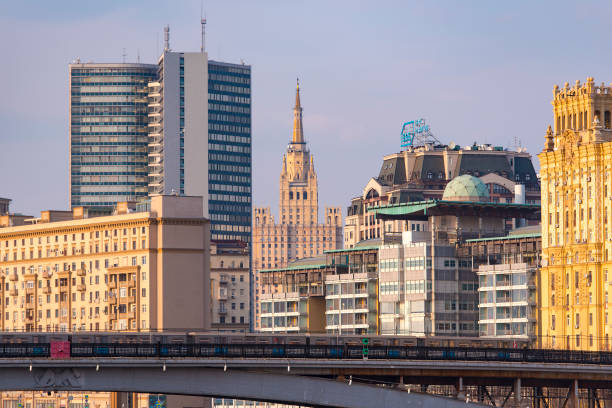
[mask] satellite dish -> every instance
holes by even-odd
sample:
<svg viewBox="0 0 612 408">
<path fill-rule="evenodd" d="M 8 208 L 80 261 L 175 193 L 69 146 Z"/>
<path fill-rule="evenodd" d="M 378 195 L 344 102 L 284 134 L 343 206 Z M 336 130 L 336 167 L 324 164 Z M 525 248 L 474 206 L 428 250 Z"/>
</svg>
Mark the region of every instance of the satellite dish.
<svg viewBox="0 0 612 408">
<path fill-rule="evenodd" d="M 451 141 L 449 144 L 449 148 L 452 149 L 453 149 L 457 146 L 456 145 L 455 143 Z"/>
</svg>

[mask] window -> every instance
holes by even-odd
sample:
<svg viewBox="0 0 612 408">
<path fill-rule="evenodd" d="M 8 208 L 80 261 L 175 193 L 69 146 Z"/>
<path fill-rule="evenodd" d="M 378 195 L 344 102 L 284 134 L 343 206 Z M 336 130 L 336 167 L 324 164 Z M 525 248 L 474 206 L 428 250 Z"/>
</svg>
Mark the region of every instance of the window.
<svg viewBox="0 0 612 408">
<path fill-rule="evenodd" d="M 556 323 L 556 319 L 555 315 L 552 315 L 551 320 L 551 329 L 554 330 L 555 330 Z"/>
</svg>

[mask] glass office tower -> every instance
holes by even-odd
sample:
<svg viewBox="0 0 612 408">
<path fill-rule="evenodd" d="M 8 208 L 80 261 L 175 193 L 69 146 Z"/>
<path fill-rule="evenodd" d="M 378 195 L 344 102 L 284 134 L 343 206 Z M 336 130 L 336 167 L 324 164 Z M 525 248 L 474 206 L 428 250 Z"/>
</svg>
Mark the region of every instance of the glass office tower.
<svg viewBox="0 0 612 408">
<path fill-rule="evenodd" d="M 135 201 L 147 195 L 147 84 L 157 76 L 157 65 L 129 63 L 82 63 L 78 62 L 69 65 L 70 81 L 70 170 L 71 206 L 89 206 L 90 210 L 110 211 L 118 201 Z"/>
<path fill-rule="evenodd" d="M 209 213 L 211 221 L 211 238 L 217 240 L 240 240 L 251 244 L 251 216 L 252 212 L 251 191 L 251 67 L 247 65 L 208 61 L 208 109 Z"/>
</svg>

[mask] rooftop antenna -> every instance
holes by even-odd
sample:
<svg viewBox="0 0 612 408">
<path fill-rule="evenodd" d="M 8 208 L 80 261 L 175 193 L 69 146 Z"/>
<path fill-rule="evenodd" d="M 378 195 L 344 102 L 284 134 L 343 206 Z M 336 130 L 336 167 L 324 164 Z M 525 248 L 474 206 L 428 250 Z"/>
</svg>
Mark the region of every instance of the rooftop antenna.
<svg viewBox="0 0 612 408">
<path fill-rule="evenodd" d="M 206 18 L 204 17 L 202 17 L 202 10 L 203 6 L 202 5 L 201 12 L 201 53 L 204 53 L 205 51 L 205 32 Z"/>
<path fill-rule="evenodd" d="M 122 51 L 122 62 L 125 63 L 126 61 L 126 48 L 123 48 Z"/>
<path fill-rule="evenodd" d="M 166 25 L 164 28 L 164 51 L 166 52 L 170 50 L 169 44 L 169 40 L 170 34 L 169 35 L 170 30 L 169 25 Z"/>
<path fill-rule="evenodd" d="M 140 55 L 139 48 L 137 48 L 137 62 L 140 63 Z"/>
<path fill-rule="evenodd" d="M 516 151 L 520 151 L 518 150 L 522 147 L 521 145 L 521 141 L 517 135 L 515 135 L 514 138 L 514 150 Z"/>
</svg>

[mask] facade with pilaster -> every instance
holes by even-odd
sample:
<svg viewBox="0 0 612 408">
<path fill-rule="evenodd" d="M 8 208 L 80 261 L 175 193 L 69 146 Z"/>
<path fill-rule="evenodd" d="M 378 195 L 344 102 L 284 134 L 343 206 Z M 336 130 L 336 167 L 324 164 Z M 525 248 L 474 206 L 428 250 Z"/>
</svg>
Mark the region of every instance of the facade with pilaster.
<svg viewBox="0 0 612 408">
<path fill-rule="evenodd" d="M 554 128 L 549 126 L 545 136 L 544 150 L 539 154 L 541 166 L 542 200 L 542 268 L 538 278 L 539 334 L 543 347 L 566 348 L 588 350 L 609 350 L 612 329 L 609 319 L 609 292 L 611 288 L 608 272 L 612 270 L 612 229 L 610 225 L 612 204 L 612 131 L 611 127 L 612 87 L 595 84 L 593 78 L 588 78 L 584 85 L 577 81 L 572 87 L 567 82 L 562 89 L 555 85 L 553 92 L 553 106 Z"/>
</svg>

